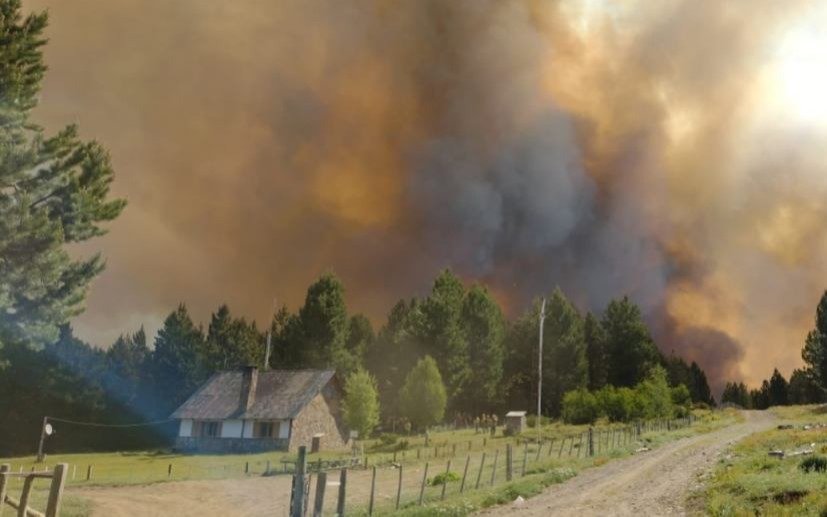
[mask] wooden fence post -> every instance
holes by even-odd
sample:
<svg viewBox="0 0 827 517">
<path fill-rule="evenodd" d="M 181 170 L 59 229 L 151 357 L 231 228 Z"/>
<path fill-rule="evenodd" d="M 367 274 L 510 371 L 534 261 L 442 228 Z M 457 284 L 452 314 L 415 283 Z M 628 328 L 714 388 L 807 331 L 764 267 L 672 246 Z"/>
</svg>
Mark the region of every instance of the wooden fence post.
<svg viewBox="0 0 827 517">
<path fill-rule="evenodd" d="M 446 470 L 446 474 L 445 479 L 443 480 L 441 492 L 441 499 L 444 500 L 445 498 L 446 490 L 448 483 L 448 475 L 447 475 L 450 471 L 451 465 L 451 460 L 449 459 L 447 463 Z"/>
<path fill-rule="evenodd" d="M 570 444 L 568 452 L 568 453 L 569 458 L 572 454 L 574 439 L 573 435 L 570 440 Z"/>
<path fill-rule="evenodd" d="M 300 446 L 298 450 L 298 456 L 295 469 L 295 473 L 293 477 L 293 487 L 290 514 L 291 517 L 304 517 L 305 479 L 307 472 L 307 467 L 306 446 Z"/>
<path fill-rule="evenodd" d="M 498 456 L 499 450 L 497 449 L 496 448 L 495 453 L 491 478 L 491 486 L 493 486 L 495 481 L 495 477 L 497 465 Z"/>
<path fill-rule="evenodd" d="M 558 454 L 558 458 L 561 458 L 562 456 L 563 449 L 565 444 L 566 437 L 562 437 L 564 438 L 561 441 L 560 450 L 559 448 Z"/>
<path fill-rule="evenodd" d="M 7 488 L 7 482 L 8 478 L 5 474 L 10 471 L 10 464 L 2 464 L 0 467 L 0 514 L 4 513 L 3 512 L 3 508 L 5 504 L 5 499 Z"/>
<path fill-rule="evenodd" d="M 483 470 L 485 462 L 486 457 L 486 453 L 484 452 L 483 451 L 477 478 L 475 485 L 475 489 L 479 489 L 479 487 Z"/>
<path fill-rule="evenodd" d="M 426 482 L 427 482 L 427 476 L 429 464 L 430 463 L 426 462 L 423 473 L 422 481 L 420 491 L 418 503 L 420 506 L 423 504 L 423 500 Z"/>
<path fill-rule="evenodd" d="M 317 478 L 315 497 L 313 513 L 313 517 L 321 517 L 322 515 L 324 504 L 325 491 L 327 483 L 327 472 L 319 472 Z"/>
<path fill-rule="evenodd" d="M 467 474 L 470 461 L 470 454 L 468 454 L 466 459 L 464 471 L 461 484 L 460 493 L 463 493 L 466 481 Z"/>
<path fill-rule="evenodd" d="M 92 477 L 92 473 L 93 469 L 92 464 L 88 465 L 87 470 L 86 481 L 90 481 Z"/>
<path fill-rule="evenodd" d="M 543 443 L 545 442 L 539 441 L 538 444 L 538 448 L 535 460 L 535 462 L 539 461 L 542 449 Z"/>
<path fill-rule="evenodd" d="M 336 513 L 338 517 L 343 517 L 345 513 L 346 488 L 347 482 L 347 468 L 342 468 L 340 476 L 340 481 L 338 493 L 337 509 Z"/>
<path fill-rule="evenodd" d="M 171 478 L 172 474 L 173 467 L 171 463 L 168 466 L 168 478 Z"/>
<path fill-rule="evenodd" d="M 593 428 L 589 426 L 588 433 L 588 456 L 591 456 L 590 457 L 594 456 L 594 438 L 593 433 L 594 435 Z"/>
<path fill-rule="evenodd" d="M 400 506 L 401 498 L 402 485 L 403 475 L 403 468 L 401 464 L 399 467 L 398 484 L 396 502 L 396 509 L 398 510 Z"/>
<path fill-rule="evenodd" d="M 506 449 L 506 481 L 511 481 L 513 473 L 513 457 L 512 444 L 507 444 Z"/>
<path fill-rule="evenodd" d="M 372 515 L 373 513 L 375 497 L 376 472 L 376 465 L 373 468 L 372 474 L 371 487 L 370 498 L 369 502 L 368 515 Z"/>
<path fill-rule="evenodd" d="M 521 476 L 525 477 L 526 473 L 527 462 L 528 450 L 528 442 L 526 442 L 524 446 L 524 452 L 522 465 Z"/>
<path fill-rule="evenodd" d="M 549 445 L 548 457 L 551 457 L 551 455 L 553 451 L 554 438 L 552 438 Z"/>
<path fill-rule="evenodd" d="M 32 484 L 35 478 L 31 477 L 26 477 L 24 483 L 21 495 L 19 499 L 18 513 L 18 517 L 26 517 L 28 514 L 27 509 L 31 492 Z"/>
<path fill-rule="evenodd" d="M 583 446 L 583 434 L 581 433 L 578 438 L 578 446 L 576 458 L 579 458 L 581 453 L 583 449 L 582 444 Z"/>
</svg>

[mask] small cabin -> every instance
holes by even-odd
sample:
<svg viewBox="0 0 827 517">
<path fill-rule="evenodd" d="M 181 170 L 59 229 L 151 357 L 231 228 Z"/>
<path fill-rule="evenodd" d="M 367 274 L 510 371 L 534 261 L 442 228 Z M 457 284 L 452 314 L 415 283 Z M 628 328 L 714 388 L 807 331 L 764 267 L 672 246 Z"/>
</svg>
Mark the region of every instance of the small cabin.
<svg viewBox="0 0 827 517">
<path fill-rule="evenodd" d="M 509 411 L 505 417 L 505 423 L 507 431 L 511 434 L 518 434 L 523 432 L 526 428 L 526 411 Z"/>
<path fill-rule="evenodd" d="M 281 370 L 259 371 L 254 366 L 237 370 L 217 372 L 170 416 L 179 421 L 179 430 L 175 445 L 178 450 L 197 452 L 260 452 L 278 450 L 293 451 L 302 445 L 319 450 L 345 447 L 348 441 L 341 410 L 341 392 L 333 370 Z"/>
</svg>

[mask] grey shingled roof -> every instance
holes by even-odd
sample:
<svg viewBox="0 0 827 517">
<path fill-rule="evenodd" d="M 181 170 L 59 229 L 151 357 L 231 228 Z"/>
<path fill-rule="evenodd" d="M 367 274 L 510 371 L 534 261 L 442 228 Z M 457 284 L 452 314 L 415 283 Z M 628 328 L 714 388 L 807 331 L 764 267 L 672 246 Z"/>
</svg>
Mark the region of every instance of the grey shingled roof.
<svg viewBox="0 0 827 517">
<path fill-rule="evenodd" d="M 259 371 L 254 402 L 248 411 L 241 409 L 242 398 L 243 370 L 217 372 L 170 416 L 175 419 L 292 419 L 328 384 L 335 374 L 334 370 L 281 370 Z"/>
</svg>

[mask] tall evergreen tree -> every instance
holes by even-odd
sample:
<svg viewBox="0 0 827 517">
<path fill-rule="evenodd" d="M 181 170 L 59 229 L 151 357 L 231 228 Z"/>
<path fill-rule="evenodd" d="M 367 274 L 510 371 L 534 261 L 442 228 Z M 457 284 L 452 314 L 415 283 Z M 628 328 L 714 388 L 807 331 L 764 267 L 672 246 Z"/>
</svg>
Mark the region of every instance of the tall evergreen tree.
<svg viewBox="0 0 827 517">
<path fill-rule="evenodd" d="M 818 383 L 812 371 L 808 369 L 795 369 L 791 375 L 788 390 L 788 402 L 791 404 L 810 404 L 821 403 L 825 401 L 825 392 Z"/>
<path fill-rule="evenodd" d="M 356 314 L 350 318 L 348 337 L 346 344 L 346 350 L 356 361 L 360 366 L 362 365 L 366 354 L 375 339 L 375 335 L 370 320 L 362 314 Z"/>
<path fill-rule="evenodd" d="M 727 382 L 721 397 L 721 402 L 725 404 L 728 403 L 735 404 L 744 408 L 750 408 L 751 404 L 750 395 L 744 383 Z"/>
<path fill-rule="evenodd" d="M 249 365 L 262 366 L 264 355 L 264 338 L 258 331 L 254 323 L 248 323 L 242 318 L 234 319 L 225 303 L 216 312 L 212 314 L 205 342 L 207 358 L 207 368 L 211 371 L 237 368 Z"/>
<path fill-rule="evenodd" d="M 146 341 L 146 335 L 142 326 L 139 331 L 131 335 L 121 335 L 111 347 L 106 352 L 108 367 L 108 373 L 110 393 L 116 396 L 124 404 L 134 406 L 137 402 L 146 383 L 146 374 L 149 369 L 148 361 L 150 356 L 150 351 Z"/>
<path fill-rule="evenodd" d="M 152 360 L 153 380 L 158 408 L 161 414 L 167 414 L 183 402 L 208 377 L 207 358 L 202 330 L 193 323 L 184 304 L 182 304 L 166 318 L 156 337 Z"/>
<path fill-rule="evenodd" d="M 586 387 L 588 382 L 588 366 L 586 358 L 586 346 L 583 334 L 583 319 L 575 308 L 558 287 L 548 299 L 546 307 L 546 317 L 544 321 L 543 386 L 543 408 L 546 413 L 556 417 L 560 415 L 562 399 L 565 392 Z"/>
<path fill-rule="evenodd" d="M 626 297 L 620 300 L 614 300 L 610 302 L 603 317 L 602 324 L 607 334 L 607 338 L 610 361 L 608 379 L 609 385 L 630 387 L 634 386 L 643 380 L 650 369 L 659 361 L 660 355 L 641 316 L 639 308 Z"/>
<path fill-rule="evenodd" d="M 474 285 L 465 296 L 460 317 L 460 322 L 467 345 L 469 360 L 468 365 L 473 374 L 469 379 L 465 388 L 460 409 L 477 415 L 482 411 L 492 411 L 500 398 L 500 388 L 503 372 L 505 327 L 504 318 L 499 306 L 484 286 Z"/>
<path fill-rule="evenodd" d="M 435 280 L 430 294 L 421 307 L 422 317 L 419 321 L 418 336 L 430 355 L 435 359 L 440 370 L 444 377 L 450 404 L 459 398 L 472 374 L 470 367 L 467 342 L 462 334 L 460 319 L 465 290 L 459 278 L 446 268 Z"/>
<path fill-rule="evenodd" d="M 348 340 L 349 322 L 344 297 L 344 288 L 340 280 L 333 273 L 325 273 L 308 288 L 304 304 L 298 314 L 299 330 L 294 338 L 299 342 L 302 359 L 302 363 L 305 367 L 320 368 L 333 368 L 345 375 L 355 370 L 358 365 L 347 351 L 346 346 Z"/>
<path fill-rule="evenodd" d="M 820 300 L 816 310 L 815 327 L 808 335 L 802 353 L 802 358 L 818 380 L 822 387 L 827 388 L 827 291 L 825 291 Z"/>
<path fill-rule="evenodd" d="M 609 359 L 607 347 L 607 336 L 599 320 L 591 313 L 587 313 L 583 326 L 583 334 L 586 347 L 586 353 L 588 368 L 588 386 L 589 390 L 598 390 L 607 384 L 609 365 Z"/>
<path fill-rule="evenodd" d="M 59 325 L 80 312 L 90 282 L 104 267 L 100 256 L 77 260 L 69 255 L 65 245 L 84 241 L 104 233 L 100 225 L 117 217 L 125 205 L 124 200 L 109 200 L 109 189 L 114 175 L 107 152 L 97 143 L 80 141 L 76 126 L 70 126 L 49 137 L 29 119 L 37 104 L 40 87 L 46 68 L 43 62 L 42 48 L 46 43 L 47 13 L 22 16 L 20 0 L 0 0 L 0 258 L 0 342 L 14 340 L 49 342 L 57 338 Z"/>
<path fill-rule="evenodd" d="M 786 380 L 777 369 L 774 369 L 773 373 L 769 381 L 769 406 L 782 406 L 788 404 L 788 384 Z"/>
<path fill-rule="evenodd" d="M 705 373 L 694 360 L 689 367 L 690 380 L 687 385 L 690 391 L 693 402 L 700 402 L 711 405 L 715 404 Z"/>
</svg>

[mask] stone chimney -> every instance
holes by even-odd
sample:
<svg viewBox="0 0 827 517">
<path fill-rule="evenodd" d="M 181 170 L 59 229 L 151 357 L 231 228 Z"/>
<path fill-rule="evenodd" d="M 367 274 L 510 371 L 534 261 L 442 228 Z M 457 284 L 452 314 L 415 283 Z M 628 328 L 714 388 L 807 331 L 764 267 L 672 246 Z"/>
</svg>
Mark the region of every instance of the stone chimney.
<svg viewBox="0 0 827 517">
<path fill-rule="evenodd" d="M 255 395 L 257 383 L 258 370 L 256 366 L 245 366 L 243 369 L 241 401 L 240 408 L 242 412 L 247 410 L 255 403 Z"/>
</svg>

